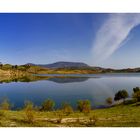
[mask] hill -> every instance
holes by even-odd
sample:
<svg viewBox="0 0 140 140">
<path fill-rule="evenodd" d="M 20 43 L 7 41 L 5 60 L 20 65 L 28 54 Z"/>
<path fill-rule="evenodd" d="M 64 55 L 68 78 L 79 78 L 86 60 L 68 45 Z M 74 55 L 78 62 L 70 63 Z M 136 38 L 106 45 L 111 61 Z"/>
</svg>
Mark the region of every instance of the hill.
<svg viewBox="0 0 140 140">
<path fill-rule="evenodd" d="M 49 64 L 38 64 L 28 63 L 25 65 L 39 66 L 52 69 L 65 68 L 86 68 L 90 67 L 90 66 L 84 63 L 78 62 L 69 62 L 59 61 L 61 62 L 57 62 Z"/>
</svg>

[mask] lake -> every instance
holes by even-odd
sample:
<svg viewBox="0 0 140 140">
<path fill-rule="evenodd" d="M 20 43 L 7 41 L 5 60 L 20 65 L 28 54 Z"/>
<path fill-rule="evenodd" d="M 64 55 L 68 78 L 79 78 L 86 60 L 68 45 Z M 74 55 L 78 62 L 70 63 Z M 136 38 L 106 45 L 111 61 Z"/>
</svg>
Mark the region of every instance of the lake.
<svg viewBox="0 0 140 140">
<path fill-rule="evenodd" d="M 15 80 L 7 82 L 1 82 L 0 85 L 0 100 L 3 100 L 4 98 L 8 98 L 10 102 L 14 105 L 13 109 L 19 109 L 23 107 L 25 100 L 29 100 L 35 103 L 34 104 L 39 106 L 46 99 L 51 99 L 55 101 L 55 107 L 56 109 L 61 107 L 61 103 L 64 102 L 69 102 L 74 108 L 76 107 L 76 103 L 78 100 L 82 100 L 86 99 L 90 100 L 93 108 L 97 108 L 102 107 L 106 105 L 106 101 L 105 103 L 106 98 L 110 97 L 114 98 L 115 93 L 119 90 L 124 89 L 128 91 L 130 96 L 131 96 L 133 91 L 132 90 L 134 87 L 139 86 L 140 88 L 140 73 L 129 73 L 125 74 L 121 73 L 117 74 L 112 74 L 82 74 L 76 75 L 75 74 L 69 75 L 57 75 L 59 74 L 51 75 L 48 74 L 44 75 L 34 75 L 35 79 L 36 80 L 30 80 L 26 78 L 25 80 Z M 39 77 L 38 79 L 35 77 Z M 46 79 L 44 78 L 47 77 Z"/>
</svg>

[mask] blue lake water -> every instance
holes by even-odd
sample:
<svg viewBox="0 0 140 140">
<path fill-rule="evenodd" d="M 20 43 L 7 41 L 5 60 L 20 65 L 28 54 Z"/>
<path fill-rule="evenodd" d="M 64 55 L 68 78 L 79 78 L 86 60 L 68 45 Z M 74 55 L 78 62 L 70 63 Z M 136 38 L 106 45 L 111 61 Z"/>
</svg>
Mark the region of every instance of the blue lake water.
<svg viewBox="0 0 140 140">
<path fill-rule="evenodd" d="M 4 98 L 8 98 L 13 105 L 14 103 L 14 109 L 22 108 L 26 100 L 30 100 L 30 101 L 34 102 L 34 104 L 39 106 L 44 100 L 49 98 L 55 101 L 55 108 L 60 108 L 62 102 L 68 102 L 74 107 L 76 107 L 76 104 L 77 100 L 81 100 L 86 99 L 90 100 L 93 108 L 96 107 L 100 107 L 106 105 L 105 100 L 107 99 L 106 98 L 110 97 L 114 98 L 115 93 L 119 90 L 122 89 L 126 89 L 129 93 L 130 97 L 131 96 L 133 87 L 139 86 L 140 88 L 140 73 L 131 73 L 125 74 L 122 73 L 118 74 L 102 74 L 72 75 L 38 75 L 41 76 L 50 76 L 50 78 L 45 80 L 40 80 L 29 82 L 14 82 L 4 83 L 4 82 L 0 84 L 0 100 L 3 100 Z M 67 76 L 62 78 L 61 76 Z"/>
</svg>

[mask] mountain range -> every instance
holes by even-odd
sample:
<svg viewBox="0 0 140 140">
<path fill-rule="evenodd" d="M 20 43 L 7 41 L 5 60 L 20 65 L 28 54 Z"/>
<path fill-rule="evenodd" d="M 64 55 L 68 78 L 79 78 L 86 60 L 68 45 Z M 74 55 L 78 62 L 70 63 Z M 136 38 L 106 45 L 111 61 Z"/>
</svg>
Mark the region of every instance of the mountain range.
<svg viewBox="0 0 140 140">
<path fill-rule="evenodd" d="M 60 68 L 72 68 L 70 67 L 77 68 L 89 68 L 90 66 L 84 63 L 80 62 L 69 62 L 59 61 L 61 62 L 57 62 L 49 64 L 38 64 L 28 63 L 25 65 L 37 66 L 41 66 L 42 67 L 55 69 Z"/>
<path fill-rule="evenodd" d="M 26 65 L 34 66 L 38 66 L 51 69 L 82 69 L 95 70 L 99 72 L 140 72 L 140 67 L 136 68 L 129 68 L 121 69 L 105 68 L 93 66 L 91 66 L 85 63 L 81 62 L 70 62 L 60 61 L 58 62 L 57 62 L 49 64 L 41 64 L 27 63 Z"/>
</svg>

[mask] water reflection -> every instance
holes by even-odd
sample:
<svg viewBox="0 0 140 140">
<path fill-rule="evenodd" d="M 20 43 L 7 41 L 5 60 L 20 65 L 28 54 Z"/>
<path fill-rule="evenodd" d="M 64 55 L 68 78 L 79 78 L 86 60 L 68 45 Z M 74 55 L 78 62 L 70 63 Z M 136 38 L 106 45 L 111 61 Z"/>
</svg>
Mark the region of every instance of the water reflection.
<svg viewBox="0 0 140 140">
<path fill-rule="evenodd" d="M 52 81 L 58 83 L 68 83 L 79 82 L 83 82 L 89 79 L 89 77 L 52 77 L 47 79 L 50 81 Z"/>
<path fill-rule="evenodd" d="M 89 79 L 89 77 L 72 77 L 68 76 L 70 77 L 66 76 L 54 76 L 56 77 L 52 76 L 48 76 L 50 77 L 44 76 L 23 76 L 25 77 L 13 78 L 5 78 L 7 77 L 1 78 L 0 76 L 0 81 L 1 85 L 3 83 L 18 82 L 31 82 L 43 80 L 47 80 L 52 81 L 58 83 L 66 83 L 79 82 L 83 82 Z"/>
</svg>

